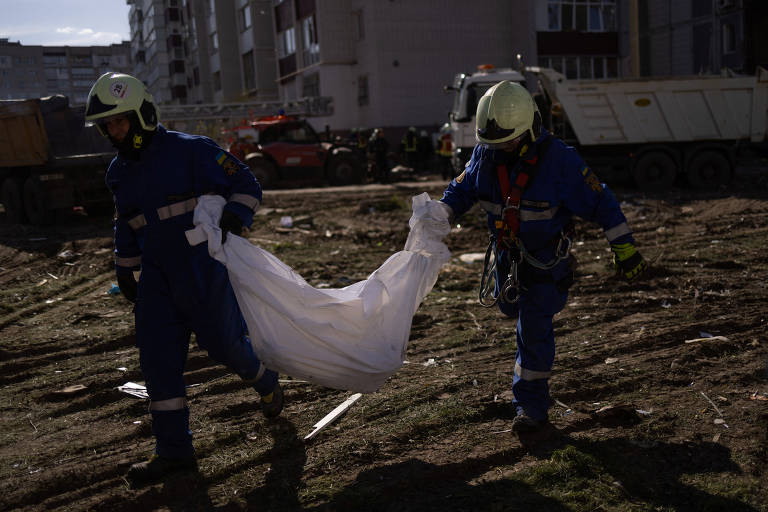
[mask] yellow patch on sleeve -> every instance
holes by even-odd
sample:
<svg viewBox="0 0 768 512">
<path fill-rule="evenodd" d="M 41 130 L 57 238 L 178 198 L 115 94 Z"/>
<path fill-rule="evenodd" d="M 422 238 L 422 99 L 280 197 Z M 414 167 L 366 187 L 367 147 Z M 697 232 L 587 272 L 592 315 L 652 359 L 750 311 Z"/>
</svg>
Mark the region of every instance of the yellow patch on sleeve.
<svg viewBox="0 0 768 512">
<path fill-rule="evenodd" d="M 460 175 L 455 178 L 456 183 L 460 183 L 464 180 L 466 173 L 466 171 L 463 171 Z"/>
<path fill-rule="evenodd" d="M 590 172 L 589 168 L 586 166 L 584 170 L 589 174 L 586 174 L 584 179 L 587 185 L 596 193 L 602 193 L 603 189 L 602 185 L 597 177 L 594 172 Z M 584 174 L 584 171 L 581 172 Z"/>
</svg>

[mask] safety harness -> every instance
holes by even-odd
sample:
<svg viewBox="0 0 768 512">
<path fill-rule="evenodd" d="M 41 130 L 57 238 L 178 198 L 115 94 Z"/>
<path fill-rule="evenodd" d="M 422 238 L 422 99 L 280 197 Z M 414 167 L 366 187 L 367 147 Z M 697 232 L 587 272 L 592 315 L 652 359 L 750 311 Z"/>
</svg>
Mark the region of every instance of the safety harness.
<svg viewBox="0 0 768 512">
<path fill-rule="evenodd" d="M 557 237 L 555 255 L 549 262 L 543 263 L 528 253 L 519 237 L 520 223 L 520 204 L 523 192 L 529 187 L 538 171 L 539 165 L 552 142 L 551 136 L 538 145 L 536 154 L 530 158 L 523 160 L 514 182 L 510 182 L 507 164 L 497 164 L 496 171 L 504 203 L 499 220 L 495 220 L 496 234 L 491 234 L 484 260 L 484 267 L 481 279 L 479 298 L 480 304 L 486 307 L 492 307 L 499 301 L 513 304 L 519 300 L 519 293 L 522 287 L 518 276 L 518 268 L 523 261 L 540 270 L 550 270 L 569 256 L 572 239 L 571 229 L 563 229 Z M 508 255 L 510 269 L 505 281 L 499 288 L 499 293 L 495 295 L 495 282 L 491 277 L 495 275 L 499 258 L 499 245 Z"/>
</svg>

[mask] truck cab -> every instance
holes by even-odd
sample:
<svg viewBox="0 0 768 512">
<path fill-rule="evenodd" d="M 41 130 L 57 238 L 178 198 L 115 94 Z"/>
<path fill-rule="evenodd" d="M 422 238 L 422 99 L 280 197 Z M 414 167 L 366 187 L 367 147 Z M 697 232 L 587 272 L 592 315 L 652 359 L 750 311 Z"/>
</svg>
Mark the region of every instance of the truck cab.
<svg viewBox="0 0 768 512">
<path fill-rule="evenodd" d="M 452 140 L 454 145 L 453 165 L 458 173 L 462 170 L 470 158 L 476 141 L 475 136 L 475 114 L 478 101 L 489 88 L 503 80 L 518 82 L 525 86 L 526 84 L 524 75 L 518 71 L 511 68 L 496 68 L 491 65 L 480 65 L 475 73 L 460 73 L 455 76 L 452 86 L 446 87 L 446 91 L 454 91 L 454 99 L 452 108 L 449 114 Z"/>
</svg>

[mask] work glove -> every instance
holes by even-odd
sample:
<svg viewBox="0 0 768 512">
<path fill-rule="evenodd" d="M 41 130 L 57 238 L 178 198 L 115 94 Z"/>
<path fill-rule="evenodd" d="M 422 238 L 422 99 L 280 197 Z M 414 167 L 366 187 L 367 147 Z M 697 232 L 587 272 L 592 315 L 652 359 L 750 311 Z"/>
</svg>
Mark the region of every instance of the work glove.
<svg viewBox="0 0 768 512">
<path fill-rule="evenodd" d="M 647 269 L 647 263 L 632 243 L 625 243 L 621 244 L 611 244 L 611 250 L 613 253 L 613 265 L 617 273 L 619 274 L 630 283 L 636 282 Z"/>
<path fill-rule="evenodd" d="M 226 240 L 226 236 L 228 232 L 230 232 L 238 236 L 242 235 L 243 224 L 240 218 L 235 214 L 228 210 L 224 209 L 220 220 L 219 226 L 222 232 L 222 240 L 221 238 L 222 245 Z"/>
<path fill-rule="evenodd" d="M 121 273 L 117 274 L 118 285 L 123 296 L 132 303 L 136 303 L 138 284 L 132 272 L 128 273 Z"/>
</svg>

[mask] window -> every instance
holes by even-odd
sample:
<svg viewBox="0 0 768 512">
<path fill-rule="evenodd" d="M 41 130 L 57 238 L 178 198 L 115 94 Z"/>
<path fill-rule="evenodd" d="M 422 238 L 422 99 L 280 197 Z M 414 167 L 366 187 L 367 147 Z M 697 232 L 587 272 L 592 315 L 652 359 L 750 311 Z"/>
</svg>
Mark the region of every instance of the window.
<svg viewBox="0 0 768 512">
<path fill-rule="evenodd" d="M 353 16 L 356 40 L 361 41 L 365 39 L 365 34 L 363 12 L 362 10 L 353 11 Z"/>
<path fill-rule="evenodd" d="M 91 68 L 83 68 L 73 67 L 71 71 L 73 76 L 92 76 L 93 74 L 93 69 Z"/>
<path fill-rule="evenodd" d="M 368 78 L 367 75 L 362 75 L 358 77 L 358 106 L 364 106 L 369 104 Z"/>
<path fill-rule="evenodd" d="M 210 54 L 214 54 L 218 52 L 219 46 L 218 39 L 218 35 L 215 31 L 214 33 L 210 34 L 209 38 L 210 44 L 210 48 L 209 50 Z"/>
<path fill-rule="evenodd" d="M 250 51 L 242 55 L 242 65 L 244 81 L 244 89 L 247 91 L 256 88 L 255 79 L 255 75 L 254 62 L 253 51 Z"/>
<path fill-rule="evenodd" d="M 248 4 L 238 11 L 238 20 L 240 32 L 244 31 L 251 27 L 252 23 L 251 13 L 251 9 L 250 4 Z"/>
<path fill-rule="evenodd" d="M 278 57 L 281 58 L 291 55 L 295 53 L 295 27 L 290 27 L 282 32 L 278 33 Z"/>
<path fill-rule="evenodd" d="M 221 89 L 221 73 L 218 71 L 213 73 L 213 85 L 214 91 L 220 91 Z"/>
<path fill-rule="evenodd" d="M 319 73 L 312 73 L 303 77 L 302 90 L 302 97 L 315 97 L 320 96 L 319 77 Z"/>
<path fill-rule="evenodd" d="M 308 66 L 319 61 L 319 46 L 315 19 L 314 15 L 311 15 L 301 21 L 302 32 L 303 52 L 302 58 L 303 62 L 303 66 Z"/>
<path fill-rule="evenodd" d="M 736 33 L 734 25 L 729 23 L 727 23 L 722 25 L 722 36 L 723 40 L 722 45 L 724 55 L 732 53 L 736 51 Z"/>
<path fill-rule="evenodd" d="M 548 30 L 553 31 L 582 31 L 601 32 L 617 30 L 616 17 L 616 0 L 548 0 Z"/>
<path fill-rule="evenodd" d="M 561 73 L 565 74 L 568 79 L 594 79 L 613 78 L 617 77 L 618 67 L 617 57 L 597 56 L 584 56 L 574 57 L 570 56 L 566 57 L 562 56 L 540 56 L 538 60 L 539 65 L 543 67 L 549 67 Z"/>
</svg>

